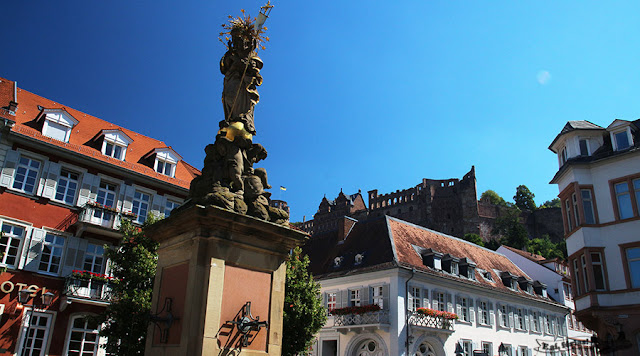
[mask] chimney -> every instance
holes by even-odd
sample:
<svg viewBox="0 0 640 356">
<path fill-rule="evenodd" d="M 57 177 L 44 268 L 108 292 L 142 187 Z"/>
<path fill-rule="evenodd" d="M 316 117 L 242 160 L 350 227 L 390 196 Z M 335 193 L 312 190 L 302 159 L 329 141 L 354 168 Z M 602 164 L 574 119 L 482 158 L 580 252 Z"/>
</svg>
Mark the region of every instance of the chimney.
<svg viewBox="0 0 640 356">
<path fill-rule="evenodd" d="M 353 227 L 357 222 L 358 221 L 354 219 L 346 216 L 342 216 L 344 217 L 339 218 L 338 225 L 338 237 L 340 241 L 345 240 Z"/>
</svg>

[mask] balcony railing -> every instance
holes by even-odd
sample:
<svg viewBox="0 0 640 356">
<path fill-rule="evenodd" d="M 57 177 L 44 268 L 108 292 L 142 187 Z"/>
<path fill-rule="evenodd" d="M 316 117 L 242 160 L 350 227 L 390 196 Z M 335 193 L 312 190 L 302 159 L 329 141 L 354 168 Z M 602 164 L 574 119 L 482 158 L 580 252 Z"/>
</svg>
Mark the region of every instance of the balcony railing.
<svg viewBox="0 0 640 356">
<path fill-rule="evenodd" d="M 414 326 L 431 328 L 434 329 L 448 330 L 453 331 L 455 321 L 450 319 L 446 319 L 443 317 L 434 316 L 426 315 L 414 312 L 409 312 L 409 324 Z"/>
<path fill-rule="evenodd" d="M 70 276 L 66 278 L 64 292 L 65 295 L 70 297 L 83 298 L 90 300 L 105 302 L 110 302 L 112 295 L 112 287 L 110 282 L 92 279 L 83 279 Z"/>
<path fill-rule="evenodd" d="M 381 324 L 389 324 L 389 315 L 388 311 L 382 311 L 369 312 L 361 314 L 334 315 L 334 327 L 345 326 L 358 325 Z"/>
<path fill-rule="evenodd" d="M 79 214 L 78 221 L 101 226 L 107 228 L 117 230 L 120 226 L 120 222 L 122 218 L 135 218 L 135 215 L 118 211 L 112 208 L 88 203 L 84 206 Z"/>
</svg>

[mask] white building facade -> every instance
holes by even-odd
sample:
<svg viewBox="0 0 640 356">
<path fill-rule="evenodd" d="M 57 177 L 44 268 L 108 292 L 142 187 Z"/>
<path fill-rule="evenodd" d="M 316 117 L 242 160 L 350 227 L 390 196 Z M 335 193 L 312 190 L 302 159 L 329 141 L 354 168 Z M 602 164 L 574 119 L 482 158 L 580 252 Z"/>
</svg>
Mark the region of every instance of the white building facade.
<svg viewBox="0 0 640 356">
<path fill-rule="evenodd" d="M 587 121 L 569 121 L 548 148 L 558 155 L 559 170 L 550 183 L 558 184 L 563 212 L 565 232 L 577 318 L 598 334 L 599 346 L 602 354 L 630 355 L 640 355 L 640 146 L 639 121 L 614 120 L 606 129 Z"/>
<path fill-rule="evenodd" d="M 571 289 L 571 281 L 569 277 L 569 271 L 567 263 L 558 259 L 545 259 L 544 257 L 510 247 L 506 246 L 501 246 L 497 251 L 508 258 L 534 280 L 538 280 L 548 286 L 548 295 L 556 301 L 562 303 L 570 309 L 570 313 L 566 317 L 567 333 L 569 344 L 570 355 L 582 356 L 583 355 L 593 355 L 597 353 L 592 344 L 593 331 L 586 328 L 583 323 L 577 320 L 575 316 L 575 306 Z"/>
<path fill-rule="evenodd" d="M 305 248 L 312 261 L 312 271 L 321 283 L 323 296 L 329 315 L 326 325 L 318 334 L 313 354 L 322 356 L 345 355 L 495 355 L 528 356 L 549 354 L 566 355 L 567 329 L 565 319 L 569 309 L 547 297 L 545 285 L 532 279 L 502 255 L 468 242 L 390 217 L 384 217 L 356 223 L 343 237 L 336 233 L 314 236 Z M 381 310 L 364 312 L 362 306 L 377 304 Z M 458 320 L 450 320 L 438 315 L 445 312 L 457 315 Z"/>
</svg>

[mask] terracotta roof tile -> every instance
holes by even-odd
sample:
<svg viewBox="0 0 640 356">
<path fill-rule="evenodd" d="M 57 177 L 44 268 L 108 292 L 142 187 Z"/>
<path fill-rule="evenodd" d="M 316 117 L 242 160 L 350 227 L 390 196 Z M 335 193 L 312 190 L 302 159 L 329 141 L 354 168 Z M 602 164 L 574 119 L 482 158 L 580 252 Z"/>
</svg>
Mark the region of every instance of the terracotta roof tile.
<svg viewBox="0 0 640 356">
<path fill-rule="evenodd" d="M 543 256 L 524 251 L 511 247 L 505 245 L 501 245 L 505 248 L 515 253 L 532 261 L 537 263 L 542 261 L 546 261 L 546 260 Z"/>
<path fill-rule="evenodd" d="M 117 166 L 169 183 L 188 189 L 191 181 L 196 176 L 201 172 L 182 160 L 178 163 L 174 178 L 155 172 L 152 167 L 138 163 L 143 156 L 154 149 L 168 147 L 164 142 L 151 138 L 63 105 L 37 95 L 23 89 L 18 88 L 18 107 L 14 119 L 17 123 L 12 130 L 17 133 L 29 137 Z M 45 136 L 27 124 L 37 118 L 41 111 L 39 107 L 46 109 L 63 109 L 80 122 L 73 129 L 68 144 Z M 104 155 L 97 149 L 88 145 L 103 130 L 120 130 L 134 140 L 128 147 L 124 162 Z M 0 77 L 0 107 L 6 106 L 13 97 L 13 82 Z"/>
</svg>

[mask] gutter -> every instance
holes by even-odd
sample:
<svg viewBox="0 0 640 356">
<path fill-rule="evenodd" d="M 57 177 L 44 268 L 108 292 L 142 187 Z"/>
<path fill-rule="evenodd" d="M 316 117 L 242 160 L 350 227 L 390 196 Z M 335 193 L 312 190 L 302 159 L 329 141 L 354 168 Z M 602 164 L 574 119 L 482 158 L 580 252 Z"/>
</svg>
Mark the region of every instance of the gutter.
<svg viewBox="0 0 640 356">
<path fill-rule="evenodd" d="M 405 314 L 409 310 L 408 307 L 408 300 L 409 294 L 408 285 L 410 280 L 413 279 L 416 273 L 417 272 L 415 268 L 411 270 L 412 275 L 411 276 L 405 283 L 405 289 L 406 293 L 405 302 Z M 406 339 L 405 343 L 406 349 L 406 355 L 409 355 L 409 316 L 407 313 L 405 319 L 405 327 Z"/>
</svg>

